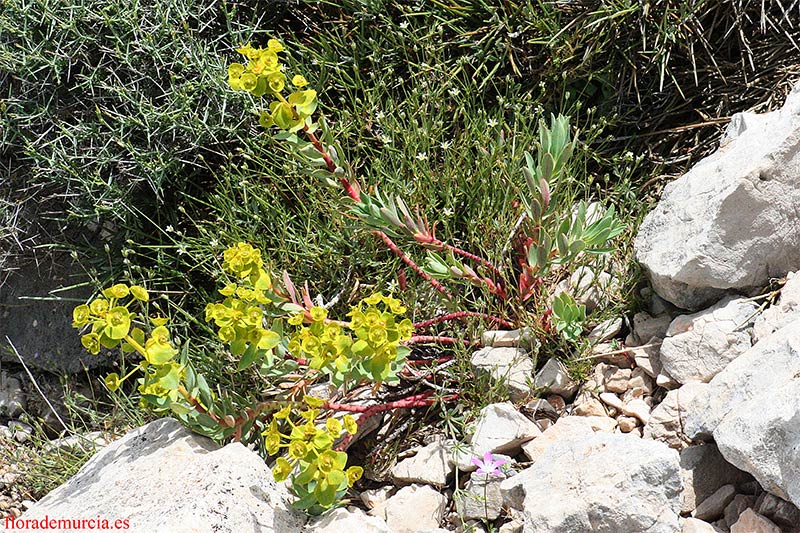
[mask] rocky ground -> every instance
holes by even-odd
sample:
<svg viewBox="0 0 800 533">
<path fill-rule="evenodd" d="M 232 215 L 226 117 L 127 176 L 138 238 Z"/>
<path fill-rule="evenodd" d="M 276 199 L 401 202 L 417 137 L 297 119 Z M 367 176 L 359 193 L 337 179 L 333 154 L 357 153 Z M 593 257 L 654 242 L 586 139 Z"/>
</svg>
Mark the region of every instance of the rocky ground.
<svg viewBox="0 0 800 533">
<path fill-rule="evenodd" d="M 800 87 L 780 111 L 762 115 L 736 115 L 719 150 L 666 188 L 659 206 L 644 220 L 636 241 L 637 255 L 653 284 L 648 312 L 606 321 L 589 334 L 596 344 L 594 373 L 582 383 L 573 382 L 562 365 L 553 358 L 536 372 L 529 353 L 537 348 L 525 332 L 486 332 L 471 360 L 474 374 L 486 373 L 507 385 L 510 401 L 485 406 L 464 443 L 434 439 L 400 459 L 391 471 L 391 483 L 359 493 L 349 506 L 310 520 L 290 509 L 287 487 L 275 483 L 264 460 L 238 443 L 220 447 L 168 420 L 155 421 L 104 447 L 77 475 L 26 511 L 24 518 L 108 514 L 130 517 L 132 531 L 364 531 L 410 533 L 443 531 L 558 532 L 667 532 L 800 533 L 800 276 L 793 274 L 800 266 Z M 15 410 L 15 377 L 3 373 L 0 406 Z M 0 431 L 3 447 L 21 437 L 13 421 Z M 7 466 L 0 480 L 14 479 Z"/>
</svg>

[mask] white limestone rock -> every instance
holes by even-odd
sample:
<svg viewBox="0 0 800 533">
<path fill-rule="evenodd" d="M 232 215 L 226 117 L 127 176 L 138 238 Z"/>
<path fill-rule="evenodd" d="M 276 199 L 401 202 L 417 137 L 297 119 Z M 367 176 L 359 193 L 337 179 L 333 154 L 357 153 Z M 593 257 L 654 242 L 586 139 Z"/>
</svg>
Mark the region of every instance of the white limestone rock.
<svg viewBox="0 0 800 533">
<path fill-rule="evenodd" d="M 673 320 L 661 345 L 660 358 L 664 370 L 677 381 L 682 384 L 691 381 L 707 382 L 733 360 L 751 347 L 751 339 L 750 330 L 758 307 L 754 302 L 741 299 L 726 298 L 710 308 L 692 315 L 678 316 Z"/>
<path fill-rule="evenodd" d="M 540 370 L 536 373 L 533 384 L 535 388 L 542 388 L 566 398 L 571 398 L 576 392 L 580 384 L 572 380 L 563 364 L 555 358 L 550 358 Z"/>
<path fill-rule="evenodd" d="M 394 479 L 403 483 L 422 483 L 442 487 L 447 484 L 448 477 L 454 472 L 454 465 L 450 459 L 452 447 L 441 441 L 435 441 L 423 447 L 413 456 L 396 463 L 391 472 Z"/>
<path fill-rule="evenodd" d="M 723 531 L 704 521 L 692 517 L 684 519 L 682 526 L 681 533 L 720 533 Z"/>
<path fill-rule="evenodd" d="M 698 393 L 683 403 L 684 417 L 683 429 L 690 439 L 708 440 L 723 418 L 751 399 L 758 398 L 753 405 L 758 405 L 757 412 L 766 406 L 774 405 L 773 393 L 794 379 L 800 371 L 800 320 L 795 320 L 752 347 L 733 361 L 706 385 L 694 390 Z"/>
<path fill-rule="evenodd" d="M 730 463 L 752 474 L 764 489 L 800 507 L 800 471 L 789 465 L 796 465 L 800 456 L 800 381 L 794 379 L 782 387 L 738 405 L 724 417 L 713 433 L 721 453 Z"/>
<path fill-rule="evenodd" d="M 349 509 L 339 508 L 329 511 L 320 517 L 311 519 L 305 530 L 309 533 L 339 533 L 344 532 L 375 533 L 393 533 L 387 524 L 383 519 L 373 516 L 369 516 L 360 509 L 354 507 Z"/>
<path fill-rule="evenodd" d="M 481 410 L 475 429 L 470 441 L 472 451 L 474 456 L 482 456 L 485 452 L 517 454 L 522 444 L 542 434 L 536 424 L 522 414 L 510 403 L 489 404 Z"/>
<path fill-rule="evenodd" d="M 209 439 L 192 433 L 174 419 L 163 418 L 131 431 L 98 452 L 68 481 L 48 494 L 23 515 L 25 519 L 40 519 L 46 517 L 92 518 L 110 515 L 128 518 L 131 531 L 208 531 L 237 533 L 243 531 L 275 532 L 302 531 L 307 517 L 291 508 L 292 498 L 283 484 L 276 483 L 269 468 L 259 456 L 239 443 L 232 443 L 221 448 Z"/>
<path fill-rule="evenodd" d="M 549 447 L 533 466 L 504 481 L 501 486 L 506 504 L 524 512 L 524 532 L 529 533 L 549 533 L 557 531 L 587 531 L 673 533 L 679 530 L 680 488 L 678 453 L 661 443 L 621 435 L 598 432 L 579 439 L 558 441 Z"/>
<path fill-rule="evenodd" d="M 739 517 L 736 523 L 731 526 L 730 533 L 781 533 L 781 529 L 771 521 L 765 517 L 756 513 L 751 509 L 746 509 Z"/>
<path fill-rule="evenodd" d="M 481 338 L 481 344 L 486 347 L 519 347 L 528 350 L 534 350 L 538 345 L 538 341 L 529 327 L 512 330 L 487 330 L 482 333 Z"/>
<path fill-rule="evenodd" d="M 694 397 L 700 393 L 704 396 L 708 385 L 700 383 L 689 383 L 677 389 L 668 392 L 664 399 L 651 411 L 649 420 L 644 429 L 644 438 L 665 442 L 668 446 L 680 450 L 688 446 L 693 439 L 686 434 L 684 429 L 687 423 L 688 410 L 693 403 Z"/>
<path fill-rule="evenodd" d="M 448 499 L 447 496 L 427 485 L 411 485 L 401 489 L 393 496 L 388 499 L 383 507 L 377 508 L 393 533 L 412 533 L 422 530 L 438 528 L 444 515 Z"/>
<path fill-rule="evenodd" d="M 589 436 L 598 431 L 612 433 L 616 426 L 616 421 L 608 417 L 591 417 L 569 416 L 560 419 L 552 426 L 547 429 L 537 438 L 522 445 L 522 450 L 529 460 L 534 463 L 555 443 L 570 440 L 574 440 Z"/>
<path fill-rule="evenodd" d="M 459 516 L 466 520 L 478 519 L 495 520 L 500 516 L 503 506 L 503 498 L 500 487 L 502 482 L 506 479 L 505 475 L 482 474 L 472 473 L 463 493 L 458 493 L 454 498 Z"/>
<path fill-rule="evenodd" d="M 656 378 L 660 373 L 662 369 L 660 358 L 660 348 L 661 338 L 657 337 L 651 337 L 647 342 L 640 347 L 636 347 L 629 349 L 631 354 L 637 367 L 652 378 Z"/>
<path fill-rule="evenodd" d="M 594 327 L 587 337 L 590 342 L 599 343 L 609 340 L 617 336 L 621 330 L 623 323 L 622 317 L 618 317 L 605 320 Z"/>
<path fill-rule="evenodd" d="M 530 394 L 534 363 L 524 349 L 511 347 L 485 347 L 473 353 L 471 363 L 473 370 L 476 374 L 483 373 L 488 373 L 494 381 L 502 383 L 507 387 L 512 401 L 517 401 L 525 398 Z"/>
<path fill-rule="evenodd" d="M 782 109 L 767 114 L 757 120 L 736 119 L 728 129 L 728 138 L 715 153 L 701 160 L 685 175 L 666 186 L 659 204 L 645 217 L 634 243 L 636 256 L 660 296 L 683 309 L 697 309 L 720 297 L 729 289 L 746 291 L 766 284 L 770 277 L 780 277 L 800 265 L 800 236 L 797 206 L 800 202 L 800 149 L 800 85 L 789 95 Z"/>
</svg>

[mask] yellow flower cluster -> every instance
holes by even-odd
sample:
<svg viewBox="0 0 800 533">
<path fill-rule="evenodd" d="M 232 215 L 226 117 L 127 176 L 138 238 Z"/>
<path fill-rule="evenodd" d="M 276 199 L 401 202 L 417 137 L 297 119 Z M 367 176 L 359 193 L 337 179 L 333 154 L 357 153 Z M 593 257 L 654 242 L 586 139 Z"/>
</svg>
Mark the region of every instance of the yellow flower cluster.
<svg viewBox="0 0 800 533">
<path fill-rule="evenodd" d="M 91 324 L 91 332 L 82 336 L 81 341 L 83 345 L 90 353 L 98 354 L 101 347 L 112 348 L 120 345 L 125 352 L 138 351 L 145 359 L 135 370 L 141 368 L 145 375 L 140 381 L 139 391 L 144 394 L 162 397 L 168 397 L 174 401 L 177 397 L 177 391 L 184 369 L 173 359 L 179 352 L 172 344 L 166 318 L 149 318 L 153 328 L 148 339 L 142 329 L 132 326 L 133 321 L 137 319 L 137 315 L 129 311 L 129 307 L 135 302 L 149 302 L 149 293 L 142 286 L 117 284 L 102 291 L 102 297 L 96 298 L 87 305 L 79 305 L 73 311 L 73 327 L 81 329 Z M 116 390 L 133 372 L 122 378 L 116 373 L 109 374 L 105 379 L 106 386 L 112 391 Z M 120 300 L 131 297 L 124 305 Z"/>
<path fill-rule="evenodd" d="M 128 307 L 134 300 L 148 301 L 149 295 L 144 288 L 136 285 L 130 287 L 123 284 L 117 284 L 102 291 L 103 297 L 95 299 L 87 305 L 79 305 L 73 309 L 73 328 L 82 329 L 91 323 L 92 328 L 90 333 L 83 335 L 81 339 L 82 345 L 92 354 L 98 354 L 101 347 L 114 348 L 130 333 L 131 323 L 136 316 L 128 311 Z M 119 305 L 119 301 L 129 296 L 133 297 L 131 301 L 124 305 Z"/>
<path fill-rule="evenodd" d="M 232 63 L 228 70 L 228 83 L 233 89 L 246 91 L 258 97 L 269 93 L 277 99 L 269 105 L 269 110 L 261 113 L 260 122 L 265 128 L 275 125 L 285 130 L 295 131 L 311 125 L 310 118 L 317 106 L 317 93 L 312 89 L 304 89 L 309 83 L 303 75 L 295 75 L 290 82 L 297 89 L 286 96 L 282 95 L 286 85 L 285 66 L 280 60 L 278 53 L 286 50 L 278 40 L 270 39 L 267 48 L 255 48 L 248 44 L 236 50 L 248 59 L 246 64 Z"/>
<path fill-rule="evenodd" d="M 283 448 L 287 448 L 287 457 L 278 457 L 272 472 L 276 481 L 281 482 L 288 478 L 295 467 L 299 467 L 297 475 L 293 479 L 293 485 L 296 491 L 308 493 L 298 496 L 310 496 L 323 507 L 330 507 L 350 487 L 363 475 L 363 468 L 354 465 L 344 470 L 347 462 L 347 453 L 332 450 L 333 443 L 341 437 L 344 431 L 352 435 L 356 433 L 359 427 L 351 415 L 345 415 L 343 421 L 333 418 L 327 420 L 324 428 L 317 427 L 315 421 L 319 415 L 319 409 L 312 406 L 321 406 L 323 401 L 317 398 L 305 397 L 304 401 L 311 407 L 299 414 L 304 423 L 295 423 L 290 417 L 292 409 L 288 406 L 275 413 L 269 427 L 262 433 L 265 438 L 265 446 L 269 455 L 275 455 Z M 290 430 L 288 434 L 279 432 L 279 420 L 284 420 Z"/>
<path fill-rule="evenodd" d="M 299 358 L 307 358 L 309 367 L 322 371 L 330 375 L 333 384 L 337 384 L 348 378 L 360 379 L 365 378 L 383 381 L 397 373 L 408 350 L 400 345 L 413 334 L 413 324 L 409 319 L 400 317 L 407 310 L 398 299 L 376 293 L 364 299 L 349 312 L 350 322 L 344 327 L 339 323 L 327 320 L 327 310 L 317 307 L 311 308 L 307 314 L 302 312 L 290 318 L 288 322 L 297 327 L 288 345 L 289 352 Z M 307 326 L 302 324 L 310 318 L 312 322 Z"/>
<path fill-rule="evenodd" d="M 205 309 L 205 321 L 212 321 L 219 328 L 218 335 L 221 340 L 229 344 L 232 355 L 241 355 L 251 346 L 261 350 L 270 350 L 282 342 L 279 334 L 263 327 L 264 313 L 261 305 L 271 303 L 268 293 L 272 286 L 271 278 L 264 269 L 260 250 L 254 248 L 249 244 L 241 242 L 225 250 L 223 258 L 223 269 L 234 276 L 239 282 L 226 285 L 219 293 L 226 297 L 222 302 L 208 304 Z"/>
<path fill-rule="evenodd" d="M 409 349 L 400 345 L 412 337 L 413 325 L 409 319 L 400 317 L 405 313 L 406 309 L 398 299 L 377 293 L 366 298 L 349 312 L 350 320 L 349 328 L 355 333 L 357 340 L 352 344 L 351 351 L 358 357 L 365 372 L 377 381 L 384 381 L 399 370 Z"/>
<path fill-rule="evenodd" d="M 341 373 L 347 373 L 351 366 L 351 351 L 352 339 L 339 324 L 332 322 L 326 323 L 327 315 L 327 310 L 320 307 L 314 307 L 309 312 L 312 322 L 309 326 L 302 326 L 305 318 L 304 313 L 300 313 L 290 318 L 288 322 L 293 325 L 300 326 L 293 335 L 288 345 L 289 351 L 299 357 L 307 358 L 309 367 L 314 369 L 331 371 L 333 366 Z"/>
</svg>

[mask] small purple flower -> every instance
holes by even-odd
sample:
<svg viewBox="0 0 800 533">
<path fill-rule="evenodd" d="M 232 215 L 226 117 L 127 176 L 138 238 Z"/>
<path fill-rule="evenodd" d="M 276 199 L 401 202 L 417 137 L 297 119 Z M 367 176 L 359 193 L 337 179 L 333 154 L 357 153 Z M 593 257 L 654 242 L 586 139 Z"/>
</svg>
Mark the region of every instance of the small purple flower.
<svg viewBox="0 0 800 533">
<path fill-rule="evenodd" d="M 501 475 L 502 473 L 499 468 L 501 466 L 507 463 L 507 461 L 503 459 L 497 459 L 495 460 L 491 452 L 487 451 L 484 455 L 482 460 L 475 457 L 471 458 L 471 462 L 478 467 L 475 473 L 484 474 Z"/>
</svg>

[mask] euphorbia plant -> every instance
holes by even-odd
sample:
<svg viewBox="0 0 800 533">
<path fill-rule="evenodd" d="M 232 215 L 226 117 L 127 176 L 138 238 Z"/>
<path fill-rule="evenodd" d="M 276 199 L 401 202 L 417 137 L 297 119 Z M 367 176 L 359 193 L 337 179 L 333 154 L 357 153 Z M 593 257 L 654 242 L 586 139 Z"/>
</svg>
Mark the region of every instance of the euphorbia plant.
<svg viewBox="0 0 800 533">
<path fill-rule="evenodd" d="M 376 292 L 351 307 L 347 321 L 332 320 L 326 309 L 313 305 L 305 289 L 300 297 L 286 274 L 283 288 L 273 285 L 272 276 L 265 270 L 260 251 L 245 243 L 237 243 L 223 253 L 224 286 L 219 291 L 223 299 L 207 304 L 205 319 L 217 326 L 217 335 L 236 359 L 239 370 L 256 369 L 276 396 L 268 400 L 242 402 L 226 391 L 217 394 L 189 360 L 188 342 L 180 349 L 172 342 L 167 319 L 147 316 L 150 293 L 142 287 L 117 284 L 102 291 L 102 295 L 73 310 L 73 326 L 86 330 L 81 343 L 95 355 L 103 347 L 138 353 L 142 358 L 123 378 L 114 372 L 104 380 L 109 390 L 115 391 L 127 380 L 135 377 L 142 403 L 160 413 L 170 412 L 196 431 L 217 439 L 231 438 L 248 443 L 259 442 L 267 454 L 277 457 L 272 473 L 279 482 L 291 476 L 292 488 L 298 498 L 296 506 L 315 514 L 339 504 L 347 491 L 363 473 L 361 466 L 346 467 L 347 455 L 343 450 L 366 418 L 390 409 L 430 406 L 434 400 L 427 392 L 402 400 L 367 406 L 327 401 L 305 394 L 309 386 L 320 381 L 352 387 L 396 382 L 410 350 L 406 345 L 413 335 L 413 324 L 403 316 L 407 309 L 398 299 Z M 350 413 L 361 415 L 356 420 Z"/>
<path fill-rule="evenodd" d="M 337 505 L 362 473 L 361 466 L 347 466 L 346 447 L 367 418 L 387 410 L 428 406 L 457 398 L 453 393 L 436 398 L 433 390 L 417 391 L 403 398 L 366 405 L 317 398 L 307 393 L 314 383 L 331 383 L 342 392 L 367 384 L 375 394 L 384 383 L 398 383 L 406 372 L 420 376 L 407 362 L 411 344 L 423 342 L 457 342 L 451 338 L 432 335 L 413 336 L 414 330 L 465 317 L 479 317 L 505 328 L 516 326 L 519 316 L 499 317 L 475 310 L 457 310 L 412 325 L 400 300 L 377 292 L 362 299 L 341 319 L 330 318 L 328 310 L 312 303 L 307 287 L 299 292 L 285 272 L 278 284 L 265 267 L 260 251 L 241 241 L 224 251 L 222 298 L 206 306 L 205 315 L 240 371 L 252 371 L 267 384 L 268 394 L 249 399 L 211 385 L 191 363 L 188 340 L 180 349 L 172 342 L 167 318 L 147 316 L 148 292 L 141 286 L 113 285 L 92 301 L 75 309 L 74 326 L 91 329 L 81 338 L 84 346 L 94 354 L 103 347 L 138 353 L 142 358 L 124 377 L 110 373 L 105 383 L 112 392 L 135 375 L 142 403 L 161 413 L 171 412 L 194 430 L 219 440 L 228 438 L 256 444 L 275 460 L 273 472 L 277 481 L 290 478 L 298 507 L 316 514 Z M 267 107 L 259 112 L 261 126 L 278 129 L 275 138 L 287 144 L 309 174 L 346 193 L 347 214 L 359 220 L 395 254 L 448 300 L 455 300 L 445 283 L 462 281 L 482 288 L 502 301 L 517 300 L 519 310 L 526 301 L 543 295 L 543 277 L 584 255 L 608 253 L 607 241 L 623 231 L 611 209 L 591 218 L 582 202 L 572 217 L 559 217 L 551 198 L 564 176 L 574 145 L 566 117 L 553 117 L 550 128 L 542 124 L 536 158 L 528 154 L 523 168 L 527 189 L 522 199 L 524 218 L 515 228 L 518 245 L 513 269 L 502 269 L 503 257 L 494 262 L 438 239 L 434 225 L 417 209 L 410 209 L 402 199 L 363 189 L 347 164 L 340 159 L 332 134 L 321 115 L 316 117 L 317 95 L 304 76 L 296 73 L 288 84 L 281 56 L 283 44 L 271 39 L 266 48 L 243 47 L 238 50 L 247 61 L 230 65 L 227 78 L 231 88 L 269 99 Z M 554 305 L 556 328 L 565 338 L 574 339 L 580 331 L 585 314 L 566 294 Z M 420 266 L 395 243 L 419 245 L 426 255 Z"/>
<path fill-rule="evenodd" d="M 456 281 L 482 287 L 503 301 L 513 297 L 520 305 L 534 297 L 546 296 L 542 281 L 556 269 L 567 271 L 569 266 L 586 255 L 602 255 L 611 251 L 607 243 L 625 229 L 615 216 L 613 207 L 596 211 L 589 217 L 586 202 L 579 202 L 573 216 L 563 217 L 552 200 L 568 173 L 568 164 L 576 145 L 566 116 L 553 116 L 549 126 L 541 123 L 535 157 L 526 152 L 522 172 L 527 186 L 521 198 L 525 213 L 515 229 L 518 246 L 513 269 L 500 269 L 505 258 L 487 259 L 438 239 L 434 227 L 418 208 L 410 209 L 402 198 L 364 190 L 346 162 L 341 160 L 332 132 L 321 115 L 314 116 L 317 106 L 317 91 L 306 88 L 308 80 L 298 73 L 291 79 L 296 89 L 286 96 L 286 67 L 278 56 L 285 48 L 273 38 L 265 49 L 246 46 L 237 50 L 248 59 L 246 64 L 233 63 L 229 69 L 230 87 L 268 100 L 267 109 L 260 111 L 261 125 L 276 130 L 274 138 L 286 144 L 309 174 L 344 192 L 349 200 L 348 213 L 358 219 L 379 238 L 404 262 L 449 300 L 453 300 L 452 292 L 443 283 Z M 426 258 L 419 263 L 415 262 L 395 241 L 422 247 Z M 480 314 L 496 323 L 510 325 L 520 317 L 494 317 Z M 575 313 L 570 322 L 568 339 L 574 339 L 580 313 Z M 574 304 L 568 294 L 561 300 L 569 310 Z M 468 315 L 458 311 L 441 318 L 459 318 Z"/>
</svg>

